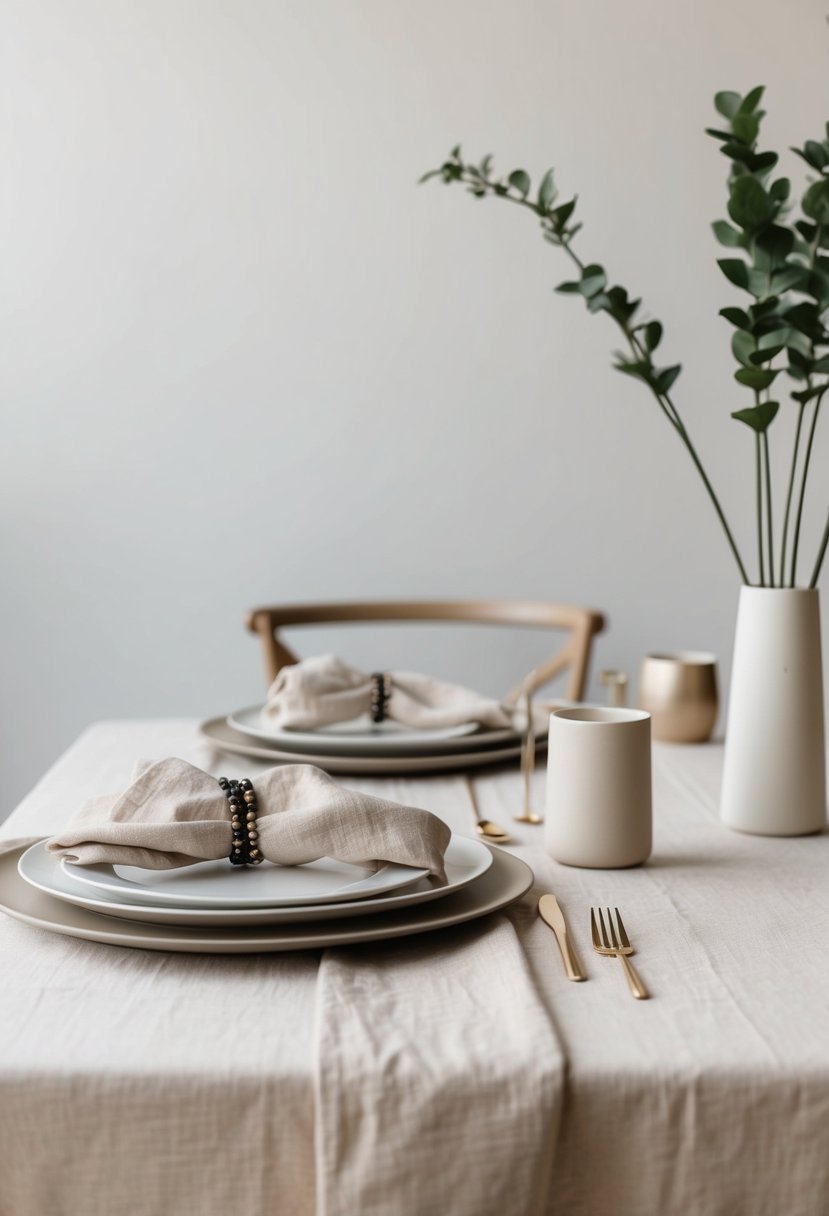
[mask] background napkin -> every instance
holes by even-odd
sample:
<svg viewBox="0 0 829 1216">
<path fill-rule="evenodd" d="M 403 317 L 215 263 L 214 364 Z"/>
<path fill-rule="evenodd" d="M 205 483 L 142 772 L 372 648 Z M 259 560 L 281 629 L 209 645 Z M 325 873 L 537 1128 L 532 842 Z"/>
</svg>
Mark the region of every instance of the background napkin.
<svg viewBox="0 0 829 1216">
<path fill-rule="evenodd" d="M 332 654 L 313 657 L 283 668 L 269 688 L 263 715 L 268 722 L 281 728 L 310 729 L 354 719 L 371 711 L 371 677 Z M 411 727 L 421 729 L 439 729 L 472 722 L 491 728 L 506 728 L 512 724 L 510 716 L 497 701 L 460 686 L 415 673 L 396 671 L 391 673 L 391 695 L 386 707 L 386 717 Z"/>
<path fill-rule="evenodd" d="M 428 869 L 438 880 L 445 880 L 443 857 L 451 836 L 450 828 L 430 812 L 344 789 L 317 767 L 297 764 L 270 768 L 256 777 L 258 846 L 267 860 L 285 865 L 298 865 L 326 856 L 355 864 L 375 866 L 384 861 Z M 230 814 L 227 800 L 215 777 L 178 758 L 158 760 L 142 771 L 123 794 L 92 798 L 48 845 L 49 850 L 84 864 L 127 864 L 149 869 L 165 869 L 228 857 L 231 839 Z"/>
</svg>

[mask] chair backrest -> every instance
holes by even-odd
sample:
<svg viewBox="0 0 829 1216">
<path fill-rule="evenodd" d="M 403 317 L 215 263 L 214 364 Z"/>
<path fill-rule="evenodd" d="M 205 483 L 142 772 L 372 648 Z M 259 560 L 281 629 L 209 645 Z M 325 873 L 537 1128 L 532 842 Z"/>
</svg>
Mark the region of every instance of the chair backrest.
<svg viewBox="0 0 829 1216">
<path fill-rule="evenodd" d="M 298 662 L 298 657 L 280 640 L 279 631 L 286 627 L 339 623 L 391 622 L 460 622 L 548 629 L 570 633 L 566 643 L 547 660 L 530 672 L 507 699 L 513 701 L 524 691 L 533 692 L 569 667 L 566 695 L 570 700 L 581 700 L 584 694 L 593 636 L 605 629 L 605 618 L 601 612 L 579 607 L 542 602 L 507 600 L 449 600 L 445 601 L 396 601 L 321 603 L 267 606 L 251 610 L 246 617 L 246 627 L 261 638 L 268 684 L 274 679 L 282 667 Z"/>
</svg>

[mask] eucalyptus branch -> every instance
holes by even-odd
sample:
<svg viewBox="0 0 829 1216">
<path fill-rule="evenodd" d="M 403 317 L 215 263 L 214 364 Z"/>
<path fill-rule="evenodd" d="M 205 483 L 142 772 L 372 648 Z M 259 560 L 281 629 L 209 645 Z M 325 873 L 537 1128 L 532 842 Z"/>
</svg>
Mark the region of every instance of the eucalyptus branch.
<svg viewBox="0 0 829 1216">
<path fill-rule="evenodd" d="M 773 520 L 772 515 L 772 495 L 770 469 L 770 459 L 768 433 L 766 429 L 761 435 L 765 473 L 766 515 L 768 553 L 769 585 L 775 587 L 774 572 Z"/>
<path fill-rule="evenodd" d="M 790 220 L 791 183 L 787 177 L 771 178 L 779 159 L 776 152 L 757 148 L 764 111 L 759 108 L 765 90 L 760 85 L 743 96 L 734 92 L 718 92 L 714 104 L 723 122 L 709 131 L 729 163 L 728 220 L 717 220 L 712 226 L 718 241 L 733 253 L 717 262 L 727 280 L 751 298 L 746 307 L 725 307 L 719 312 L 734 328 L 731 346 L 738 365 L 734 380 L 753 392 L 753 404 L 731 414 L 755 433 L 755 444 L 758 563 L 761 586 L 786 585 L 787 561 L 790 565 L 789 585 L 794 586 L 807 483 L 820 405 L 829 385 L 829 352 L 829 310 L 829 123 L 822 140 L 807 140 L 802 148 L 793 149 L 817 176 L 807 186 L 800 202 L 803 218 Z M 544 175 L 531 198 L 531 179 L 524 169 L 516 169 L 505 178 L 492 177 L 490 156 L 477 165 L 463 161 L 459 145 L 439 168 L 423 176 L 462 184 L 477 198 L 498 197 L 533 214 L 539 220 L 544 240 L 564 250 L 579 275 L 555 290 L 580 296 L 591 313 L 607 312 L 624 337 L 624 353 L 616 352 L 616 369 L 644 383 L 687 450 L 715 510 L 743 581 L 750 582 L 730 526 L 671 392 L 681 366 L 657 367 L 654 357 L 664 334 L 661 322 L 636 320 L 641 303 L 619 285 L 610 285 L 602 265 L 583 262 L 572 246 L 581 224 L 572 221 L 577 199 L 558 203 L 551 169 Z M 781 375 L 804 385 L 789 394 L 799 407 L 780 540 L 779 578 L 775 577 L 775 540 L 769 429 L 781 408 L 772 387 Z M 806 405 L 815 401 L 796 492 Z M 824 538 L 814 576 L 818 576 L 827 546 Z"/>
<path fill-rule="evenodd" d="M 761 437 L 759 431 L 755 435 L 755 473 L 756 495 L 757 529 L 759 576 L 759 584 L 762 588 L 766 586 L 763 549 L 762 506 L 761 444 Z"/>
<path fill-rule="evenodd" d="M 657 369 L 652 356 L 662 338 L 663 327 L 659 321 L 632 324 L 641 302 L 629 298 L 626 290 L 619 286 L 608 286 L 604 269 L 599 264 L 585 264 L 572 248 L 572 240 L 582 225 L 569 223 L 577 199 L 554 206 L 556 199 L 552 171 L 548 171 L 539 187 L 537 201 L 529 200 L 530 178 L 523 170 L 516 170 L 505 180 L 491 178 L 489 156 L 478 166 L 467 164 L 461 159 L 460 147 L 456 147 L 442 167 L 425 175 L 421 181 L 440 176 L 445 183 L 461 182 L 477 197 L 498 197 L 531 212 L 540 219 L 544 239 L 563 250 L 580 273 L 578 282 L 560 284 L 556 291 L 582 294 L 590 312 L 607 312 L 620 329 L 630 349 L 633 358 L 617 357 L 616 368 L 646 384 L 664 415 L 684 444 L 708 494 L 722 527 L 743 581 L 749 581 L 741 556 L 721 505 L 669 390 L 682 370 L 679 365 Z"/>
</svg>

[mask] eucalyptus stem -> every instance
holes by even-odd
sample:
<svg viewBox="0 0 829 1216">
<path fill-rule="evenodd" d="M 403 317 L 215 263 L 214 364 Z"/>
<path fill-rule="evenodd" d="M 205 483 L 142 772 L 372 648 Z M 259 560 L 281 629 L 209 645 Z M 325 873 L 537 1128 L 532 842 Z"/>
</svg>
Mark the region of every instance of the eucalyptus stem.
<svg viewBox="0 0 829 1216">
<path fill-rule="evenodd" d="M 762 508 L 761 446 L 760 433 L 755 433 L 756 496 L 758 552 L 760 587 L 766 587 L 764 562 L 763 543 Z"/>
<path fill-rule="evenodd" d="M 829 541 L 829 516 L 827 516 L 827 520 L 813 573 L 809 585 L 809 589 L 813 589 L 816 587 L 822 565 Z"/>
<path fill-rule="evenodd" d="M 802 426 L 805 407 L 805 403 L 800 403 L 797 420 L 786 500 L 781 542 L 781 552 L 779 572 L 779 584 L 782 588 L 785 584 L 785 566 L 791 507 Z"/>
<path fill-rule="evenodd" d="M 773 524 L 772 517 L 772 500 L 768 430 L 762 432 L 762 441 L 765 470 L 766 494 L 766 513 L 769 577 L 769 583 L 773 588 L 775 584 L 774 574 Z"/>
<path fill-rule="evenodd" d="M 816 426 L 822 399 L 828 388 L 824 388 L 820 394 L 816 397 L 812 420 L 809 431 L 804 460 L 793 539 L 789 587 L 794 588 L 796 580 L 796 567 L 806 486 L 810 461 Z"/>
</svg>

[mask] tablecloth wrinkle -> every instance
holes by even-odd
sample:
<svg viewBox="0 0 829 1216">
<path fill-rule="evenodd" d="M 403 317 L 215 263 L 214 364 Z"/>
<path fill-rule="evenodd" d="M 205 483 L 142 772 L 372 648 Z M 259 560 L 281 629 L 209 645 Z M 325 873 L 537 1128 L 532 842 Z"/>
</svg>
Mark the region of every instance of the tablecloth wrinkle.
<svg viewBox="0 0 829 1216">
<path fill-rule="evenodd" d="M 730 833 L 716 821 L 723 748 L 654 744 L 654 857 L 644 868 L 593 872 L 560 866 L 543 851 L 543 829 L 512 821 L 523 795 L 516 765 L 473 778 L 482 812 L 511 829 L 515 850 L 536 873 L 532 897 L 487 921 L 415 939 L 316 954 L 231 958 L 153 954 L 73 941 L 0 917 L 0 1216 L 427 1216 L 772 1216 L 829 1216 L 829 834 L 781 841 Z M 2 826 L 2 838 L 57 832 L 86 797 L 121 786 L 138 756 L 179 755 L 205 768 L 211 759 L 191 720 L 100 723 L 84 733 Z M 458 833 L 474 831 L 464 780 L 444 775 L 430 778 L 348 778 L 353 788 L 434 811 Z M 621 907 L 652 1001 L 632 1001 L 619 964 L 591 951 L 588 908 L 597 903 Z M 533 914 L 533 899 L 548 889 L 558 895 L 589 977 L 584 984 L 567 983 L 551 931 Z M 257 763 L 214 756 L 210 771 L 254 778 Z M 544 806 L 544 757 L 531 783 L 536 810 Z M 232 1189 L 227 1165 L 231 1155 L 241 1186 Z"/>
</svg>

